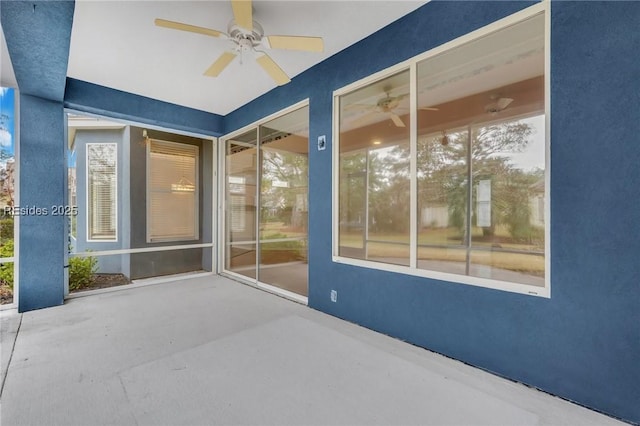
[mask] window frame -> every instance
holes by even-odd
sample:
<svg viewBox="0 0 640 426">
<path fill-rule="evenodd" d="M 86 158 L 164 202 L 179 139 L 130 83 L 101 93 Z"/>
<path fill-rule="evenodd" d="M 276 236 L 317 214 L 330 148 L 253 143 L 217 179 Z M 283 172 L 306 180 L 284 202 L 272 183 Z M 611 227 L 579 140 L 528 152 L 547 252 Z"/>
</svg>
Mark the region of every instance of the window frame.
<svg viewBox="0 0 640 426">
<path fill-rule="evenodd" d="M 13 134 L 14 162 L 14 180 L 13 184 L 14 198 L 14 207 L 21 205 L 20 198 L 20 174 L 21 170 L 20 155 L 20 99 L 21 93 L 19 88 L 15 85 L 2 88 L 13 90 L 14 101 L 13 104 L 13 117 L 14 121 Z M 20 281 L 19 277 L 20 253 L 20 214 L 12 215 L 14 222 L 13 237 L 14 245 L 13 256 L 9 257 L 0 258 L 0 264 L 12 264 L 13 270 L 13 303 L 0 305 L 0 311 L 12 309 L 19 305 Z"/>
<path fill-rule="evenodd" d="M 169 242 L 190 241 L 196 241 L 200 239 L 200 225 L 199 221 L 200 217 L 200 174 L 201 170 L 200 159 L 200 146 L 156 139 L 149 139 L 146 149 L 146 180 L 145 184 L 146 188 L 146 210 L 145 214 L 146 222 L 146 241 L 148 244 Z M 195 206 L 194 211 L 194 234 L 189 236 L 167 237 L 153 237 L 151 234 L 151 195 L 152 191 L 151 184 L 151 145 L 155 142 L 167 146 L 179 147 L 181 148 L 186 146 L 195 148 L 195 163 L 194 202 Z"/>
<path fill-rule="evenodd" d="M 118 241 L 118 223 L 119 217 L 118 213 L 119 207 L 118 192 L 118 170 L 119 166 L 118 155 L 118 143 L 114 142 L 90 142 L 85 144 L 85 176 L 86 186 L 85 190 L 86 208 L 86 241 L 92 243 L 112 243 Z M 101 238 L 93 238 L 91 233 L 92 211 L 92 204 L 90 186 L 90 172 L 89 147 L 92 145 L 113 145 L 115 148 L 115 163 L 114 167 L 115 185 L 114 198 L 115 202 L 114 213 L 114 233 L 113 237 Z"/>
<path fill-rule="evenodd" d="M 542 2 L 436 47 L 388 68 L 333 91 L 332 159 L 332 261 L 338 263 L 455 283 L 475 286 L 546 298 L 551 298 L 551 241 L 550 237 L 551 219 L 551 157 L 550 153 L 551 147 L 550 130 L 551 126 L 550 89 L 550 2 Z M 417 130 L 417 68 L 419 63 L 458 47 L 541 14 L 544 15 L 544 67 L 545 173 L 545 194 L 546 200 L 543 220 L 545 227 L 545 283 L 544 287 L 465 275 L 421 269 L 417 268 L 417 224 L 418 220 L 417 179 Z M 340 97 L 371 84 L 399 73 L 409 69 L 410 77 L 409 109 L 410 113 L 410 174 L 411 178 L 410 183 L 410 265 L 406 266 L 361 259 L 339 256 L 340 190 L 339 169 L 340 171 Z"/>
</svg>

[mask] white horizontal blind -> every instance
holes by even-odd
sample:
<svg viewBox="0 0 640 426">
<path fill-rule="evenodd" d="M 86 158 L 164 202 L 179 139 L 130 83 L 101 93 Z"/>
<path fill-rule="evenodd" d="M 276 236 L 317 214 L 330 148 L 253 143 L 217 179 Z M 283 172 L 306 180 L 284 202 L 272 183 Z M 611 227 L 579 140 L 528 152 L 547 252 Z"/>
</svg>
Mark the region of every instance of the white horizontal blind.
<svg viewBox="0 0 640 426">
<path fill-rule="evenodd" d="M 89 143 L 87 147 L 88 200 L 88 240 L 116 240 L 117 196 L 117 143 Z"/>
<path fill-rule="evenodd" d="M 147 229 L 147 242 L 186 240 L 193 240 L 198 239 L 198 160 L 199 150 L 198 146 L 155 140 L 151 140 L 149 144 L 148 160 Z"/>
</svg>

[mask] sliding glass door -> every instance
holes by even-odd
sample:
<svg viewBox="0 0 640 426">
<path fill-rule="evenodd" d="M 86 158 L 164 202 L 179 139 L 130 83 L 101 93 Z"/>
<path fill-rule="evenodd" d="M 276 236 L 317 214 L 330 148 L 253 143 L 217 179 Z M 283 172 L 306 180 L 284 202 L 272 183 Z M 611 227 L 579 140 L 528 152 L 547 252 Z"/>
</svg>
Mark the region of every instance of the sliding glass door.
<svg viewBox="0 0 640 426">
<path fill-rule="evenodd" d="M 226 158 L 225 167 L 225 270 L 253 279 L 257 283 L 266 284 L 303 296 L 307 296 L 308 190 L 308 107 L 304 107 L 262 124 L 253 129 L 225 141 Z"/>
</svg>

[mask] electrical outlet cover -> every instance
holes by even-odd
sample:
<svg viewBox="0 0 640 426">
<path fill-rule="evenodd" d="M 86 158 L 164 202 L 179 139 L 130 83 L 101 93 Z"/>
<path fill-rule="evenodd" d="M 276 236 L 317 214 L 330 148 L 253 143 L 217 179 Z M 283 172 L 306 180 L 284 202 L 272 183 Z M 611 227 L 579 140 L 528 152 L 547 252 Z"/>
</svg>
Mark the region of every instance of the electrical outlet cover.
<svg viewBox="0 0 640 426">
<path fill-rule="evenodd" d="M 322 135 L 318 137 L 318 151 L 325 150 L 326 148 L 326 135 Z"/>
</svg>

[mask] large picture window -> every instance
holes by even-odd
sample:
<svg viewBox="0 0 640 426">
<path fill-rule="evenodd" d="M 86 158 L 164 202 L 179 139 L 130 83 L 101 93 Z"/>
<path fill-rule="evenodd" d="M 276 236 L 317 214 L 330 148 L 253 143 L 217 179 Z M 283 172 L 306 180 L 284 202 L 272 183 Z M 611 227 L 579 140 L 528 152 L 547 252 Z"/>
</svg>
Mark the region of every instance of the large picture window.
<svg viewBox="0 0 640 426">
<path fill-rule="evenodd" d="M 194 240 L 199 239 L 198 218 L 198 180 L 199 170 L 198 166 L 199 150 L 198 146 L 157 140 L 149 140 L 148 145 L 147 219 L 147 242 Z"/>
<path fill-rule="evenodd" d="M 335 91 L 337 164 L 334 257 L 336 261 L 533 294 L 547 295 L 547 172 L 545 15 L 539 14 L 484 31 L 470 41 L 450 44 L 450 48 L 426 53 L 385 75 Z"/>
<path fill-rule="evenodd" d="M 117 239 L 116 231 L 117 227 L 117 143 L 89 143 L 87 147 L 87 169 L 88 183 L 87 187 L 88 219 L 88 240 L 114 241 Z"/>
</svg>

